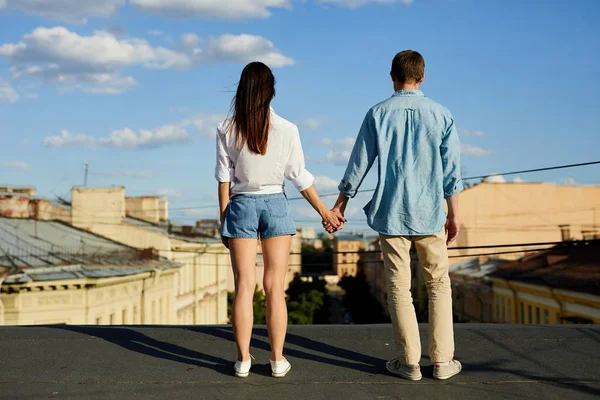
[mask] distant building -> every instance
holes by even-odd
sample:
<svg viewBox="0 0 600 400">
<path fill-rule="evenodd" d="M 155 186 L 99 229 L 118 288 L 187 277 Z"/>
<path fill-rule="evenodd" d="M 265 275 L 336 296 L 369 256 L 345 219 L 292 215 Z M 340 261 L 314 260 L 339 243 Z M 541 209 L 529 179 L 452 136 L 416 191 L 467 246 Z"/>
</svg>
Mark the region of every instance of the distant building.
<svg viewBox="0 0 600 400">
<path fill-rule="evenodd" d="M 33 198 L 28 195 L 7 193 L 0 194 L 0 216 L 15 218 L 32 218 L 36 220 L 61 220 L 81 229 L 137 249 L 154 249 L 161 257 L 184 264 L 177 271 L 175 282 L 176 299 L 173 303 L 177 314 L 172 323 L 187 324 L 218 324 L 227 322 L 227 271 L 230 267 L 229 254 L 219 239 L 189 237 L 168 231 L 168 223 L 162 219 L 167 215 L 166 202 L 157 197 L 126 198 L 124 187 L 97 188 L 83 187 L 75 187 L 72 191 L 71 204 L 62 204 L 44 199 Z"/>
<path fill-rule="evenodd" d="M 298 233 L 301 239 L 306 242 L 310 242 L 315 240 L 316 238 L 315 228 L 313 227 L 302 227 L 298 228 Z"/>
<path fill-rule="evenodd" d="M 150 251 L 140 251 L 74 228 L 62 222 L 6 218 L 0 217 L 0 265 L 10 271 L 0 284 L 0 324 L 14 325 L 63 324 L 96 325 L 153 324 L 166 324 L 175 323 L 175 278 L 180 266 Z"/>
<path fill-rule="evenodd" d="M 216 237 L 220 237 L 221 225 L 219 220 L 200 220 L 196 222 L 196 232 L 203 234 L 207 236 Z"/>
<path fill-rule="evenodd" d="M 459 263 L 453 264 L 450 268 L 450 277 L 452 282 L 453 311 L 458 322 L 478 322 L 485 323 L 498 322 L 493 311 L 494 301 L 493 290 L 491 282 L 488 277 L 492 273 L 500 266 L 510 261 L 495 258 L 483 257 L 477 257 L 465 260 Z"/>
<path fill-rule="evenodd" d="M 461 223 L 461 234 L 453 246 L 466 247 L 495 244 L 533 243 L 544 242 L 558 242 L 564 240 L 577 240 L 593 238 L 600 233 L 600 186 L 564 186 L 547 183 L 480 183 L 460 193 Z M 466 249 L 451 252 L 451 255 L 481 254 L 481 249 Z M 503 255 L 507 259 L 517 259 L 523 255 L 517 253 L 510 255 Z M 490 248 L 485 253 L 499 252 L 508 249 Z M 509 250 L 520 250 L 526 247 L 516 247 Z"/>
<path fill-rule="evenodd" d="M 582 242 L 566 243 L 547 250 L 526 256 L 519 260 L 501 266 L 494 272 L 489 275 L 493 286 L 494 311 L 496 322 L 528 324 L 595 323 L 600 323 L 600 239 Z"/>
<path fill-rule="evenodd" d="M 336 236 L 334 240 L 333 255 L 333 265 L 334 273 L 338 275 L 338 277 L 349 276 L 356 276 L 358 269 L 358 262 L 360 258 L 359 252 L 365 250 L 365 237 L 361 234 L 342 234 Z"/>
</svg>

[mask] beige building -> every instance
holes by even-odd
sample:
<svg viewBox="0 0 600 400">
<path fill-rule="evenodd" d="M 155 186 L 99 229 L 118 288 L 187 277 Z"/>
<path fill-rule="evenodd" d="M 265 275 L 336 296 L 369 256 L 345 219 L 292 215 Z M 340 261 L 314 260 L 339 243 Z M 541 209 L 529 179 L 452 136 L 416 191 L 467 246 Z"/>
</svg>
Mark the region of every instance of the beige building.
<svg viewBox="0 0 600 400">
<path fill-rule="evenodd" d="M 344 276 L 356 276 L 358 269 L 358 264 L 360 257 L 359 252 L 365 249 L 364 240 L 364 236 L 360 235 L 345 234 L 335 236 L 333 251 L 333 265 L 334 273 L 337 274 L 340 278 Z"/>
<path fill-rule="evenodd" d="M 168 214 L 166 202 L 157 197 L 126 198 L 124 187 L 99 188 L 77 187 L 72 189 L 72 201 L 70 207 L 43 200 L 49 204 L 46 214 L 35 211 L 40 209 L 35 203 L 41 201 L 21 194 L 0 194 L 0 215 L 9 216 L 16 218 L 34 218 L 38 220 L 60 220 L 71 224 L 75 227 L 140 250 L 153 249 L 161 256 L 173 261 L 181 262 L 183 266 L 177 270 L 173 285 L 176 300 L 170 303 L 174 310 L 174 316 L 171 323 L 195 324 L 218 324 L 227 322 L 226 307 L 227 276 L 226 271 L 230 264 L 228 252 L 219 240 L 212 239 L 196 240 L 189 239 L 170 234 L 161 222 Z"/>
<path fill-rule="evenodd" d="M 0 217 L 0 240 L 1 246 L 0 266 L 11 266 L 0 287 L 0 324 L 16 325 L 63 324 L 102 325 L 143 324 L 166 324 L 175 323 L 174 303 L 175 297 L 174 287 L 179 265 L 150 252 L 140 251 L 74 228 L 62 222 L 7 218 Z"/>
<path fill-rule="evenodd" d="M 464 191 L 460 196 L 461 222 L 461 233 L 455 245 L 460 247 L 499 244 L 554 242 L 591 237 L 600 232 L 600 186 L 563 186 L 546 183 L 481 183 Z M 451 255 L 463 255 L 504 251 L 508 249 L 492 248 L 483 250 L 479 249 L 455 251 Z M 516 247 L 508 250 L 518 250 L 523 248 Z"/>
</svg>

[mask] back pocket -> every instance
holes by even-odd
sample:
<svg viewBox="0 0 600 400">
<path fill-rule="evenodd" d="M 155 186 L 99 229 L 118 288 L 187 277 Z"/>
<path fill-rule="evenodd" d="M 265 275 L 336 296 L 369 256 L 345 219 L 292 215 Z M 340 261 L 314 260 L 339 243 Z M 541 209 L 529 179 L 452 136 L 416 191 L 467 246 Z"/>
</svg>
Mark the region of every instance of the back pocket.
<svg viewBox="0 0 600 400">
<path fill-rule="evenodd" d="M 270 216 L 276 218 L 282 218 L 288 216 L 288 211 L 289 207 L 287 201 L 287 199 L 283 198 L 276 198 L 272 199 L 266 199 L 265 202 Z"/>
</svg>

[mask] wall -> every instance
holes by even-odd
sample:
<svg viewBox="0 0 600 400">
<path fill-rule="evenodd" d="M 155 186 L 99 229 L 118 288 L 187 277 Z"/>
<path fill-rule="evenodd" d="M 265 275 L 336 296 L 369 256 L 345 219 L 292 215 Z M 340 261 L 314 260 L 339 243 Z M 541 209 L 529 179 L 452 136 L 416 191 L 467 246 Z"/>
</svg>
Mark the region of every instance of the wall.
<svg viewBox="0 0 600 400">
<path fill-rule="evenodd" d="M 107 188 L 97 188 L 77 187 L 72 189 L 72 221 L 73 225 L 79 228 L 89 230 L 98 225 L 115 225 L 120 224 L 125 215 L 125 199 L 124 201 L 125 188 L 121 187 Z"/>
<path fill-rule="evenodd" d="M 528 284 L 521 282 L 493 278 L 494 309 L 496 322 L 523 324 L 553 324 L 570 323 L 571 318 L 581 318 L 596 324 L 600 323 L 600 296 L 590 294 L 550 288 L 545 286 Z"/>
<path fill-rule="evenodd" d="M 161 221 L 161 214 L 166 214 L 166 208 L 161 210 L 161 198 L 154 196 L 144 196 L 140 197 L 125 197 L 126 211 L 126 215 L 152 223 L 157 224 Z M 166 207 L 166 203 L 162 206 Z"/>
<path fill-rule="evenodd" d="M 346 275 L 355 277 L 358 270 L 358 263 L 360 256 L 357 252 L 363 249 L 362 240 L 341 240 L 337 237 L 334 241 L 334 261 L 333 265 L 334 271 L 340 278 Z M 350 253 L 342 254 L 345 252 L 349 252 Z"/>
<path fill-rule="evenodd" d="M 6 284 L 0 296 L 2 302 L 5 306 L 4 315 L 4 324 L 9 325 L 70 324 L 83 325 L 165 324 L 171 323 L 175 319 L 173 290 L 175 269 L 158 271 L 154 273 L 148 272 L 133 276 L 113 278 L 69 280 L 40 282 L 34 282 L 22 285 L 11 285 L 11 287 L 28 287 L 30 291 L 21 291 L 17 293 L 6 293 L 7 288 Z"/>
<path fill-rule="evenodd" d="M 589 229 L 592 225 L 596 226 L 600 225 L 600 186 L 587 187 L 583 186 L 560 186 L 553 184 L 527 183 L 482 183 L 461 193 L 460 200 L 462 231 L 455 246 L 471 246 L 493 244 L 531 243 L 562 240 L 560 225 L 571 225 L 571 238 L 582 239 L 582 231 Z M 451 253 L 453 254 L 475 254 L 481 250 L 475 249 Z M 500 251 L 498 249 L 486 249 L 486 252 Z"/>
</svg>

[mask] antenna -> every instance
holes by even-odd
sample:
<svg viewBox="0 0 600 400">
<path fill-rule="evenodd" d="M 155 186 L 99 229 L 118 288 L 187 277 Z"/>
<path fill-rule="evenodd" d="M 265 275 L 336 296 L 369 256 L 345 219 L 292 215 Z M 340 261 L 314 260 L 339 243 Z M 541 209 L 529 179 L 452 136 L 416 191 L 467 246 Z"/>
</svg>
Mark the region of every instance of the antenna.
<svg viewBox="0 0 600 400">
<path fill-rule="evenodd" d="M 85 168 L 84 182 L 84 186 L 87 186 L 88 176 L 88 170 L 89 166 L 88 162 L 84 162 Z"/>
</svg>

